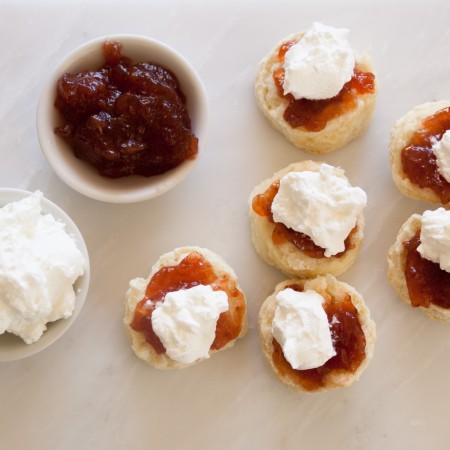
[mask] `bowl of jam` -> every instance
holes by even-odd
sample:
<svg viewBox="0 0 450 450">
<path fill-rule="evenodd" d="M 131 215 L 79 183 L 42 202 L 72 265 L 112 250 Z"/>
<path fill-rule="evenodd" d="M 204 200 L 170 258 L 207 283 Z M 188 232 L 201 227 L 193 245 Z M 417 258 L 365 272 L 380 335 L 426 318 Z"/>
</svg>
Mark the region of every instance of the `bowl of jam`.
<svg viewBox="0 0 450 450">
<path fill-rule="evenodd" d="M 186 59 L 169 46 L 147 37 L 134 35 L 115 35 L 95 39 L 75 49 L 58 65 L 43 89 L 37 111 L 37 125 L 39 141 L 44 155 L 59 178 L 72 188 L 89 197 L 106 202 L 121 203 L 137 202 L 158 196 L 171 189 L 184 179 L 194 166 L 205 147 L 208 124 L 208 103 L 205 89 L 201 79 Z"/>
</svg>

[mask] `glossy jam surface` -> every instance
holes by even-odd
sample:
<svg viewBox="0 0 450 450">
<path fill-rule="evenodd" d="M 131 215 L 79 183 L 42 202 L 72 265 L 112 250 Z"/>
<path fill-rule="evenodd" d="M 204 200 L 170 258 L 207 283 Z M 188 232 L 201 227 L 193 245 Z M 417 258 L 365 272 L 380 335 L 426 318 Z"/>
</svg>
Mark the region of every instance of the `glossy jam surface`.
<svg viewBox="0 0 450 450">
<path fill-rule="evenodd" d="M 273 200 L 278 192 L 279 188 L 279 179 L 269 186 L 267 190 L 263 193 L 255 196 L 252 201 L 252 207 L 254 212 L 259 215 L 267 218 L 270 222 L 276 224 L 272 234 L 272 241 L 274 245 L 280 245 L 286 242 L 291 242 L 297 248 L 311 258 L 320 258 L 325 257 L 325 249 L 315 244 L 311 238 L 307 235 L 287 227 L 282 223 L 274 222 L 271 207 Z M 351 239 L 352 233 L 356 232 L 357 228 L 356 226 L 345 240 L 345 251 L 334 255 L 334 257 L 340 257 L 348 250 L 352 248 Z"/>
<path fill-rule="evenodd" d="M 245 313 L 245 305 L 242 292 L 238 289 L 235 281 L 226 275 L 218 277 L 210 263 L 200 254 L 196 252 L 191 252 L 178 265 L 164 267 L 154 274 L 147 286 L 144 298 L 137 304 L 131 326 L 135 331 L 142 332 L 145 336 L 146 340 L 155 350 L 159 354 L 165 353 L 164 347 L 160 340 L 153 330 L 151 316 L 157 302 L 163 302 L 167 293 L 200 285 L 210 285 L 213 290 L 222 290 L 228 295 L 229 309 L 220 315 L 216 327 L 216 337 L 210 349 L 217 350 L 226 345 L 229 341 L 237 338 L 241 331 Z"/>
<path fill-rule="evenodd" d="M 304 127 L 307 131 L 316 132 L 324 129 L 329 121 L 353 109 L 357 106 L 358 96 L 366 94 L 373 94 L 375 91 L 375 75 L 369 72 L 363 72 L 355 68 L 352 78 L 344 85 L 342 89 L 336 96 L 329 99 L 318 100 L 302 99 L 296 100 L 292 94 L 284 94 L 283 84 L 284 84 L 285 71 L 282 66 L 274 70 L 273 77 L 277 90 L 279 96 L 286 99 L 289 103 L 284 113 L 284 118 L 293 128 Z M 292 45 L 296 44 L 296 41 L 290 41 L 280 46 L 278 54 L 278 63 L 283 64 L 286 53 Z"/>
<path fill-rule="evenodd" d="M 274 364 L 282 375 L 288 376 L 305 389 L 309 391 L 315 391 L 326 385 L 328 375 L 332 372 L 345 372 L 354 373 L 358 368 L 365 358 L 366 339 L 358 318 L 358 312 L 353 304 L 349 295 L 342 300 L 327 299 L 324 305 L 324 309 L 327 315 L 336 355 L 319 368 L 304 370 L 294 370 L 285 357 L 281 347 L 274 337 L 273 342 L 274 352 L 272 356 Z M 295 290 L 302 291 L 301 287 L 297 285 L 288 286 Z"/>
<path fill-rule="evenodd" d="M 198 141 L 191 131 L 191 121 L 185 104 L 186 100 L 175 75 L 162 67 L 148 62 L 142 62 L 132 65 L 129 59 L 121 55 L 121 44 L 107 41 L 104 45 L 105 64 L 96 70 L 88 70 L 73 74 L 67 72 L 58 80 L 55 106 L 64 119 L 64 125 L 56 128 L 55 132 L 70 144 L 76 156 L 95 167 L 100 175 L 111 178 L 115 178 L 133 175 L 150 176 L 160 174 L 177 166 L 187 159 L 196 158 L 198 151 Z"/>
<path fill-rule="evenodd" d="M 439 264 L 429 261 L 421 256 L 417 249 L 420 244 L 420 232 L 419 230 L 413 238 L 403 243 L 406 252 L 405 271 L 405 277 L 408 289 L 411 305 L 416 307 L 420 306 L 424 307 L 428 307 L 432 304 L 445 308 L 450 308 L 450 274 L 439 267 Z"/>
<path fill-rule="evenodd" d="M 407 146 L 401 152 L 401 159 L 403 171 L 412 183 L 422 188 L 430 188 L 437 194 L 443 204 L 450 202 L 450 185 L 438 171 L 435 154 L 432 150 L 433 143 L 440 140 L 445 132 L 450 129 L 450 108 L 445 108 L 423 120 L 421 129 L 415 132 Z"/>
</svg>

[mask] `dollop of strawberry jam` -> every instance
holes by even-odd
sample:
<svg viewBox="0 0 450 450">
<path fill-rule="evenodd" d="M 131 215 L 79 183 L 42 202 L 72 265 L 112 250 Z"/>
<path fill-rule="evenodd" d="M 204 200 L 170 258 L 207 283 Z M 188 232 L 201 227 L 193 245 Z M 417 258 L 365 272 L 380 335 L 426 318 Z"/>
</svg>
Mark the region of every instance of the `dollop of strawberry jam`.
<svg viewBox="0 0 450 450">
<path fill-rule="evenodd" d="M 279 189 L 280 182 L 278 180 L 273 183 L 261 194 L 256 195 L 252 200 L 252 208 L 254 212 L 260 216 L 266 217 L 270 222 L 276 224 L 272 233 L 272 241 L 274 245 L 280 245 L 286 242 L 290 242 L 297 248 L 311 258 L 321 258 L 325 257 L 325 249 L 315 244 L 311 238 L 307 235 L 289 228 L 282 223 L 278 222 L 274 222 L 271 206 L 274 199 Z M 344 255 L 346 251 L 352 248 L 351 237 L 357 230 L 356 225 L 345 240 L 345 250 L 333 256 L 338 258 Z"/>
<path fill-rule="evenodd" d="M 331 297 L 326 298 L 323 306 L 328 318 L 332 340 L 336 355 L 328 360 L 325 364 L 318 368 L 303 370 L 299 370 L 293 369 L 283 354 L 282 348 L 274 337 L 272 342 L 274 349 L 272 357 L 273 362 L 281 375 L 288 376 L 308 391 L 315 391 L 326 385 L 328 375 L 332 372 L 345 372 L 354 373 L 362 363 L 366 356 L 365 348 L 366 346 L 366 339 L 359 320 L 357 308 L 352 303 L 350 295 L 347 294 L 343 299 L 336 300 Z M 298 291 L 303 291 L 302 287 L 298 285 L 290 285 L 289 287 Z"/>
<path fill-rule="evenodd" d="M 408 144 L 401 152 L 401 160 L 403 171 L 411 182 L 421 188 L 428 188 L 437 194 L 441 202 L 446 205 L 450 200 L 450 183 L 439 173 L 436 161 L 436 157 L 432 149 L 432 145 L 441 139 L 445 132 L 450 129 L 450 108 L 445 108 L 438 111 L 424 120 L 420 129 L 415 132 L 411 138 Z"/>
<path fill-rule="evenodd" d="M 144 298 L 137 304 L 132 321 L 130 325 L 135 331 L 142 332 L 148 342 L 159 355 L 165 353 L 165 348 L 154 331 L 152 325 L 151 317 L 157 302 L 163 302 L 167 293 L 184 289 L 188 289 L 198 285 L 210 285 L 213 290 L 222 290 L 228 295 L 229 309 L 220 315 L 216 325 L 216 336 L 211 346 L 211 350 L 218 350 L 226 345 L 230 341 L 238 337 L 242 329 L 246 310 L 243 293 L 237 287 L 236 280 L 227 275 L 218 276 L 215 272 L 213 266 L 199 252 L 190 252 L 178 265 L 163 267 L 153 275 L 147 286 Z"/>
<path fill-rule="evenodd" d="M 302 127 L 309 131 L 313 132 L 322 131 L 330 120 L 342 115 L 356 107 L 360 95 L 375 93 L 375 75 L 370 72 L 364 72 L 355 68 L 351 79 L 347 82 L 336 96 L 329 99 L 318 100 L 304 99 L 295 99 L 291 93 L 284 94 L 284 86 L 285 70 L 283 66 L 286 52 L 298 41 L 290 41 L 281 45 L 278 52 L 278 62 L 282 65 L 274 70 L 273 77 L 277 90 L 278 95 L 289 102 L 286 108 L 283 116 L 292 128 Z"/>
<path fill-rule="evenodd" d="M 417 249 L 420 244 L 420 231 L 418 231 L 413 238 L 403 243 L 406 253 L 405 269 L 404 272 L 410 300 L 412 306 L 417 307 L 428 307 L 432 304 L 445 308 L 450 308 L 450 273 L 441 269 L 439 265 L 422 257 Z"/>
</svg>

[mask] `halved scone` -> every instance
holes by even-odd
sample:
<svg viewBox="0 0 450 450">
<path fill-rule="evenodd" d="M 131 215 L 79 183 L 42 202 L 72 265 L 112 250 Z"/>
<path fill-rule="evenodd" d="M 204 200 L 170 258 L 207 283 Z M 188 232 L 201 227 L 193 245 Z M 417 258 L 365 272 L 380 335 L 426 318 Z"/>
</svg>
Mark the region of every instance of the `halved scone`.
<svg viewBox="0 0 450 450">
<path fill-rule="evenodd" d="M 249 215 L 253 242 L 257 252 L 263 260 L 289 275 L 300 277 L 313 277 L 319 275 L 331 274 L 337 276 L 346 271 L 355 261 L 362 243 L 365 224 L 362 212 L 357 213 L 343 243 L 342 251 L 331 256 L 325 256 L 325 249 L 313 241 L 310 236 L 298 232 L 274 220 L 271 207 L 279 189 L 280 181 L 289 174 L 307 172 L 320 173 L 325 165 L 331 177 L 335 177 L 348 184 L 343 169 L 312 161 L 303 161 L 294 163 L 277 172 L 254 188 L 249 197 Z M 318 227 L 332 227 L 334 222 L 342 221 L 342 215 L 336 211 L 336 217 L 326 224 L 318 223 Z M 330 201 L 336 192 L 333 188 L 325 187 L 325 197 L 329 188 Z M 342 206 L 343 202 L 336 199 L 336 207 Z M 308 207 L 298 215 L 306 216 Z M 310 202 L 316 203 L 311 197 Z M 349 190 L 354 188 L 346 186 Z M 298 217 L 299 221 L 304 218 Z M 305 195 L 310 195 L 307 191 Z"/>
<path fill-rule="evenodd" d="M 131 340 L 132 348 L 137 356 L 156 368 L 163 369 L 181 369 L 203 361 L 216 352 L 233 346 L 236 340 L 244 335 L 247 329 L 246 301 L 245 296 L 239 287 L 236 275 L 231 267 L 219 256 L 207 249 L 193 246 L 178 248 L 161 256 L 153 266 L 148 277 L 131 280 L 126 296 L 125 312 L 123 322 L 127 333 Z M 218 301 L 222 304 L 217 308 Z"/>
<path fill-rule="evenodd" d="M 387 256 L 388 270 L 387 274 L 388 280 L 400 298 L 409 305 L 419 309 L 432 319 L 441 322 L 450 322 L 450 273 L 440 268 L 439 264 L 423 257 L 418 250 L 421 244 L 422 216 L 418 214 L 413 214 L 407 219 L 398 232 L 395 243 L 391 247 Z"/>
<path fill-rule="evenodd" d="M 259 329 L 263 352 L 269 364 L 280 380 L 295 391 L 308 392 L 322 392 L 333 388 L 348 386 L 358 379 L 369 363 L 373 355 L 376 333 L 375 324 L 370 317 L 370 313 L 361 296 L 353 287 L 337 280 L 330 275 L 307 280 L 295 279 L 283 281 L 276 286 L 274 293 L 264 301 L 259 314 Z M 298 296 L 309 291 L 319 294 L 323 299 L 323 305 L 328 323 L 335 354 L 321 366 L 304 370 L 294 369 L 285 356 L 286 349 L 275 339 L 273 331 L 274 319 L 277 313 L 279 295 L 291 288 Z M 297 325 L 297 332 L 302 334 L 309 325 L 309 321 L 302 318 Z M 317 327 L 311 327 L 310 333 L 314 333 Z M 316 346 L 310 350 L 315 351 Z M 294 301 L 298 300 L 293 296 Z M 287 316 L 289 321 L 291 316 Z"/>
<path fill-rule="evenodd" d="M 291 94 L 285 92 L 283 88 L 284 76 L 284 61 L 287 50 L 304 37 L 305 32 L 300 32 L 290 35 L 281 40 L 261 61 L 258 66 L 255 82 L 255 95 L 258 106 L 271 125 L 280 132 L 297 147 L 312 153 L 327 153 L 335 150 L 361 135 L 369 124 L 375 107 L 377 91 L 377 83 L 370 57 L 366 54 L 356 60 L 352 78 L 342 88 L 338 94 L 328 99 L 317 100 L 306 98 L 295 99 Z M 324 64 L 318 63 L 317 70 Z"/>
<path fill-rule="evenodd" d="M 436 156 L 433 151 L 433 144 L 441 139 L 444 133 L 450 129 L 450 100 L 441 100 L 422 104 L 415 107 L 397 121 L 391 131 L 389 147 L 389 160 L 391 165 L 393 181 L 399 190 L 405 195 L 413 199 L 440 204 L 446 207 L 450 206 L 450 182 L 445 179 L 439 171 L 437 163 Z"/>
</svg>

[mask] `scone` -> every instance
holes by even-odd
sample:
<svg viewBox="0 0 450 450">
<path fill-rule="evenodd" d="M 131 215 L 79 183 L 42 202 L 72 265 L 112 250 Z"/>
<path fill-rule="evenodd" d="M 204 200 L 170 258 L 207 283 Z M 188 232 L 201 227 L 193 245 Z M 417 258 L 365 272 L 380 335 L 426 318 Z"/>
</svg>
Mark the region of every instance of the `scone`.
<svg viewBox="0 0 450 450">
<path fill-rule="evenodd" d="M 446 154 L 450 149 L 440 148 L 447 142 L 443 137 L 450 128 L 450 100 L 443 100 L 423 104 L 415 107 L 396 122 L 391 132 L 389 148 L 389 158 L 392 169 L 393 179 L 398 189 L 405 195 L 413 199 L 426 201 L 432 203 L 439 203 L 449 208 L 450 203 L 450 157 L 447 161 Z M 447 172 L 449 181 L 443 176 Z M 438 160 L 437 155 L 443 156 Z M 450 132 L 446 135 L 450 138 Z"/>
<path fill-rule="evenodd" d="M 310 161 L 303 161 L 289 165 L 258 185 L 251 193 L 249 199 L 249 215 L 253 242 L 257 252 L 263 260 L 289 275 L 300 277 L 312 277 L 325 274 L 340 275 L 354 263 L 362 243 L 365 223 L 362 211 L 366 203 L 366 196 L 362 189 L 350 186 L 343 170 L 326 164 Z M 276 205 L 277 214 L 273 214 Z M 325 246 L 333 247 L 333 251 Z"/>
<path fill-rule="evenodd" d="M 366 54 L 357 59 L 345 38 L 346 30 L 332 28 L 319 24 L 313 24 L 310 30 L 290 35 L 280 41 L 258 65 L 255 83 L 255 94 L 257 103 L 260 109 L 272 125 L 297 147 L 312 153 L 328 153 L 341 147 L 362 134 L 369 124 L 374 110 L 377 92 L 377 84 L 370 57 Z M 287 84 L 289 74 L 293 81 Z M 300 49 L 296 44 L 305 46 Z"/>
<path fill-rule="evenodd" d="M 205 248 L 193 247 L 182 247 L 162 255 L 152 268 L 148 278 L 137 278 L 131 281 L 126 296 L 125 312 L 123 321 L 127 333 L 131 340 L 133 350 L 137 356 L 156 368 L 163 369 L 181 369 L 203 361 L 216 352 L 233 346 L 236 340 L 244 335 L 247 329 L 246 300 L 244 294 L 239 288 L 237 278 L 231 267 L 224 262 L 222 258 Z"/>
<path fill-rule="evenodd" d="M 442 322 L 450 322 L 450 243 L 448 242 L 450 234 L 450 211 L 440 208 L 435 211 L 425 211 L 422 215 L 414 214 L 401 226 L 395 242 L 390 249 L 387 256 L 388 268 L 388 279 L 400 298 L 406 303 L 423 311 L 429 318 Z"/>
<path fill-rule="evenodd" d="M 376 327 L 361 296 L 353 287 L 337 280 L 331 275 L 308 280 L 295 279 L 283 281 L 276 286 L 275 292 L 264 301 L 259 314 L 259 329 L 263 352 L 269 364 L 281 381 L 294 390 L 305 392 L 321 392 L 338 387 L 345 387 L 357 380 L 372 359 L 376 337 Z"/>
</svg>

